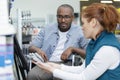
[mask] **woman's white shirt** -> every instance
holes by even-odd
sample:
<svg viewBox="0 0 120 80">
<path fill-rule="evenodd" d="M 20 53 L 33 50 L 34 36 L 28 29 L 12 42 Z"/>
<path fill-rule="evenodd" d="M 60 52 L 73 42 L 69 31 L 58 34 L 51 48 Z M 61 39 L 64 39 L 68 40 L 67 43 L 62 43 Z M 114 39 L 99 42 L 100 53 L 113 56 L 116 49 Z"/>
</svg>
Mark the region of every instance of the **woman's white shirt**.
<svg viewBox="0 0 120 80">
<path fill-rule="evenodd" d="M 113 69 L 117 67 L 120 63 L 120 52 L 117 48 L 110 46 L 104 46 L 100 48 L 97 52 L 90 64 L 85 68 L 85 62 L 80 66 L 74 66 L 70 67 L 72 66 L 61 65 L 61 70 L 57 69 L 56 68 L 53 72 L 54 77 L 57 77 L 64 80 L 95 80 L 100 76 L 108 69 Z"/>
</svg>

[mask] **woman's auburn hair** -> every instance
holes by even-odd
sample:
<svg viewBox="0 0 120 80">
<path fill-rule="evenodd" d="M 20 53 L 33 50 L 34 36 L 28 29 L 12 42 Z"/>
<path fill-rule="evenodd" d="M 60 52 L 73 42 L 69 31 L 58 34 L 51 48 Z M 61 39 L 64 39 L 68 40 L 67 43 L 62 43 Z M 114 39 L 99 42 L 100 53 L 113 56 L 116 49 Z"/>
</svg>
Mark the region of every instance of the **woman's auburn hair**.
<svg viewBox="0 0 120 80">
<path fill-rule="evenodd" d="M 117 26 L 118 23 L 119 25 L 120 21 L 120 15 L 117 10 L 113 5 L 109 5 L 101 3 L 95 3 L 91 4 L 91 5 L 86 7 L 86 8 L 82 10 L 81 15 L 82 17 L 87 18 L 88 22 L 90 22 L 92 18 L 94 18 L 98 20 L 99 22 L 103 27 L 103 28 L 109 32 L 111 32 L 115 30 Z"/>
</svg>

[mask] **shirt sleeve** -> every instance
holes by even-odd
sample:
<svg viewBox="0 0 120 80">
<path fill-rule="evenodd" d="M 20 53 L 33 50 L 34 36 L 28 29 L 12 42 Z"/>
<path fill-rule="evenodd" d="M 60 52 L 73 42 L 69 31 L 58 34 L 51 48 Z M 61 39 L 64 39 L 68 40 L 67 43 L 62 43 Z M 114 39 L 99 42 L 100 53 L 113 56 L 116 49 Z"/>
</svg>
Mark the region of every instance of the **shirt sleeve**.
<svg viewBox="0 0 120 80">
<path fill-rule="evenodd" d="M 112 69 L 116 68 L 119 64 L 120 60 L 120 56 L 119 52 L 120 53 L 118 49 L 114 47 L 108 46 L 105 46 L 101 47 L 94 57 L 90 64 L 81 72 L 79 73 L 74 73 L 71 71 L 68 70 L 73 70 L 73 67 L 70 67 L 72 68 L 65 66 L 67 67 L 63 66 L 62 66 L 61 70 L 55 69 L 53 72 L 53 74 L 54 76 L 64 80 L 95 80 L 100 76 L 108 69 Z M 76 69 L 74 68 L 75 72 L 79 68 L 79 67 L 77 68 Z"/>
<path fill-rule="evenodd" d="M 61 66 L 61 70 L 68 72 L 75 73 L 81 73 L 85 68 L 85 62 L 82 62 L 84 63 L 80 66 L 67 66 L 63 64 Z"/>
</svg>

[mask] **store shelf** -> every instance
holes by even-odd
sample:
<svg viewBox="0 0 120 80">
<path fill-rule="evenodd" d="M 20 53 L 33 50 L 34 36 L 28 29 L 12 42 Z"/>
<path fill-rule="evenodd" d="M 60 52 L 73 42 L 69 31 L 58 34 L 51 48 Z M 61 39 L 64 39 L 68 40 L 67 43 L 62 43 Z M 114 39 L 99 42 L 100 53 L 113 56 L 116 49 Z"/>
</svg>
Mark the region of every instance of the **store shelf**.
<svg viewBox="0 0 120 80">
<path fill-rule="evenodd" d="M 30 23 L 35 27 L 42 27 L 46 24 L 46 20 L 43 18 L 32 18 L 28 19 L 24 19 L 20 20 L 23 22 L 20 24 L 25 25 L 26 23 L 26 25 Z M 12 19 L 12 21 L 13 25 L 17 26 L 17 19 L 13 18 L 15 19 Z"/>
<path fill-rule="evenodd" d="M 0 30 L 0 35 L 6 35 L 15 34 L 16 31 L 15 30 L 13 26 L 9 24 L 1 24 L 0 27 L 1 25 Z"/>
<path fill-rule="evenodd" d="M 115 35 L 118 39 L 120 43 L 120 35 Z"/>
</svg>

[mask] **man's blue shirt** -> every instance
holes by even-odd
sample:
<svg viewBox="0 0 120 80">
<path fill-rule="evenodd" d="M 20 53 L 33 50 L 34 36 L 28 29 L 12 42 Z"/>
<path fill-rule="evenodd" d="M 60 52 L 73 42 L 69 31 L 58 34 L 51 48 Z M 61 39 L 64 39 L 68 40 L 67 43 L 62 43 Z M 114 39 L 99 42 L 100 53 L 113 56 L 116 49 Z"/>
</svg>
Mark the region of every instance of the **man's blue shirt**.
<svg viewBox="0 0 120 80">
<path fill-rule="evenodd" d="M 33 39 L 30 45 L 33 45 L 37 47 L 41 48 L 41 50 L 42 50 L 46 53 L 48 58 L 52 57 L 51 56 L 51 55 L 55 49 L 58 43 L 59 37 L 58 31 L 59 31 L 57 22 L 56 24 L 49 25 L 40 30 L 39 34 L 34 38 L 36 39 Z M 85 39 L 80 26 L 79 26 L 72 24 L 71 23 L 71 27 L 68 32 L 66 36 L 67 38 L 67 39 L 64 45 L 64 50 L 68 48 L 69 47 L 74 47 L 84 49 L 86 48 L 88 41 Z"/>
</svg>

